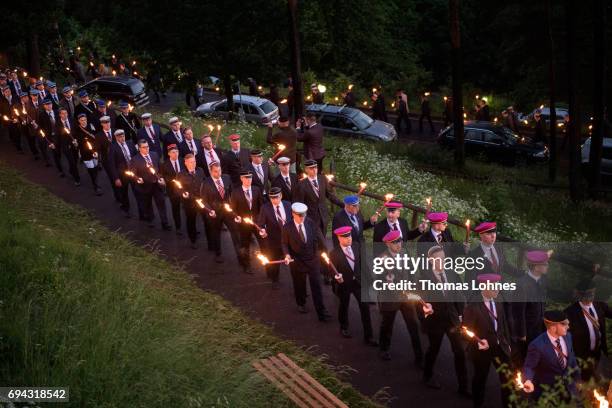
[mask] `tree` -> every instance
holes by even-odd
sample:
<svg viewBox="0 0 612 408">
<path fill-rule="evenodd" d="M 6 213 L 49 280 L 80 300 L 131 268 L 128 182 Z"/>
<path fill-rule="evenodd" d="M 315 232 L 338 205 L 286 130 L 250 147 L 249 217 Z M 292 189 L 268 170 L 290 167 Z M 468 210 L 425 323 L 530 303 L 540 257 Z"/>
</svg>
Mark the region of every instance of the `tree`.
<svg viewBox="0 0 612 408">
<path fill-rule="evenodd" d="M 451 50 L 453 105 L 453 121 L 455 141 L 455 163 L 457 167 L 462 168 L 465 162 L 463 105 L 461 67 L 461 41 L 459 13 L 460 13 L 459 0 L 449 0 L 449 21 L 451 45 Z"/>
<path fill-rule="evenodd" d="M 554 183 L 556 179 L 557 161 L 557 157 L 558 153 L 557 149 L 556 130 L 557 126 L 556 121 L 556 100 L 555 77 L 555 54 L 554 41 L 552 29 L 552 9 L 551 0 L 547 0 L 546 3 L 549 53 L 549 110 L 550 123 L 549 132 L 549 182 Z"/>
<path fill-rule="evenodd" d="M 299 118 L 303 116 L 304 112 L 304 102 L 303 85 L 301 69 L 301 61 L 299 37 L 297 15 L 297 0 L 288 0 L 288 14 L 290 29 L 291 70 L 292 81 L 293 85 L 294 108 L 294 112 L 289 112 L 289 118 L 293 113 L 295 118 Z"/>
<path fill-rule="evenodd" d="M 577 62 L 579 54 L 576 42 L 576 26 L 578 15 L 576 0 L 566 0 L 565 7 L 567 30 L 567 62 L 569 115 L 570 115 L 569 129 L 567 130 L 569 139 L 569 176 L 570 196 L 573 201 L 578 201 L 581 199 L 580 183 L 580 141 L 581 121 L 580 103 L 578 99 L 577 86 L 578 75 L 577 70 Z"/>
</svg>

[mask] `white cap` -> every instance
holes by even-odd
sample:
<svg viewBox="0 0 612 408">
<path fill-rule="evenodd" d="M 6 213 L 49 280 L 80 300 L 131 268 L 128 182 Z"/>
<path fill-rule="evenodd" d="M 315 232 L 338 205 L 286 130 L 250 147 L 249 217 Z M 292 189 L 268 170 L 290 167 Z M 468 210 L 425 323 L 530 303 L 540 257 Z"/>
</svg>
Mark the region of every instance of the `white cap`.
<svg viewBox="0 0 612 408">
<path fill-rule="evenodd" d="M 150 113 L 144 113 L 141 115 L 141 119 L 148 119 L 152 117 L 152 114 Z"/>
<path fill-rule="evenodd" d="M 277 159 L 277 163 L 282 164 L 286 164 L 290 163 L 290 158 L 283 156 L 284 157 L 280 157 Z"/>
<path fill-rule="evenodd" d="M 304 214 L 307 212 L 308 208 L 304 203 L 296 202 L 291 205 L 292 212 L 299 214 Z"/>
<path fill-rule="evenodd" d="M 169 124 L 172 124 L 179 121 L 178 117 L 171 117 L 169 120 Z"/>
<path fill-rule="evenodd" d="M 105 115 L 105 116 L 100 117 L 100 122 L 110 122 L 110 117 Z"/>
<path fill-rule="evenodd" d="M 116 131 L 115 129 L 114 136 L 126 134 L 125 133 L 123 129 L 117 129 Z"/>
</svg>

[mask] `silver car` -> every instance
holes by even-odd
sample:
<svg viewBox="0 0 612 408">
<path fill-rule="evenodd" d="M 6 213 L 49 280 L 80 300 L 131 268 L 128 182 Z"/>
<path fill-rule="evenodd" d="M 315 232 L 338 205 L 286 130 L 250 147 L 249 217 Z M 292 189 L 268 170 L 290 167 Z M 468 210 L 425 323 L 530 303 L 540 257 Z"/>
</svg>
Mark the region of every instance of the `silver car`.
<svg viewBox="0 0 612 408">
<path fill-rule="evenodd" d="M 254 96 L 242 95 L 234 95 L 233 100 L 234 104 L 233 111 L 238 117 L 242 117 L 247 121 L 257 123 L 264 125 L 270 122 L 275 123 L 279 117 L 279 108 L 273 103 L 267 99 Z M 206 116 L 220 117 L 224 119 L 228 119 L 229 115 L 226 98 L 216 101 L 208 102 L 201 105 L 196 109 L 195 116 L 199 117 Z"/>
<path fill-rule="evenodd" d="M 612 138 L 608 137 L 604 137 L 603 142 L 603 146 L 601 166 L 601 174 L 607 176 L 612 176 Z M 590 163 L 590 155 L 591 137 L 589 137 L 583 144 L 581 148 L 581 159 L 583 167 L 587 169 Z"/>
</svg>

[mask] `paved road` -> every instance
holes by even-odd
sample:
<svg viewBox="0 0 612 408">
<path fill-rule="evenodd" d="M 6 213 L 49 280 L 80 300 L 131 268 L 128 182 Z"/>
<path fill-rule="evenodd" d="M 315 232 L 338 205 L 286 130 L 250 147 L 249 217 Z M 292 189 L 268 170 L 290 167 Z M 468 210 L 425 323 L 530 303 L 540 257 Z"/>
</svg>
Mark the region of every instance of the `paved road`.
<svg viewBox="0 0 612 408">
<path fill-rule="evenodd" d="M 224 232 L 223 243 L 226 263 L 221 266 L 214 262 L 210 253 L 203 249 L 193 251 L 185 238 L 178 237 L 172 232 L 165 232 L 158 228 L 152 229 L 134 219 L 126 220 L 115 205 L 105 173 L 101 173 L 99 182 L 105 193 L 102 197 L 95 197 L 84 168 L 80 169 L 83 184 L 76 188 L 68 178 L 59 178 L 54 168 L 45 168 L 41 163 L 31 160 L 29 155 L 17 155 L 7 140 L 0 140 L 0 161 L 17 169 L 28 179 L 44 187 L 67 202 L 87 208 L 108 227 L 128 235 L 130 239 L 144 245 L 154 243 L 169 260 L 177 260 L 185 264 L 186 272 L 193 275 L 201 288 L 214 291 L 229 300 L 251 317 L 269 325 L 279 337 L 291 340 L 308 349 L 314 354 L 327 356 L 333 364 L 348 366 L 356 370 L 346 378 L 362 393 L 371 396 L 384 388 L 392 398 L 387 405 L 394 407 L 404 407 L 409 404 L 439 406 L 450 404 L 454 407 L 471 407 L 470 401 L 457 396 L 449 343 L 445 341 L 437 363 L 438 378 L 443 385 L 441 390 L 428 389 L 421 382 L 422 371 L 411 363 L 413 359 L 408 333 L 403 323 L 398 317 L 395 327 L 392 348 L 393 361 L 383 362 L 377 356 L 377 349 L 364 346 L 361 341 L 362 335 L 358 310 L 353 301 L 350 311 L 351 329 L 354 339 L 340 338 L 337 322 L 319 323 L 314 312 L 304 315 L 298 314 L 293 298 L 291 280 L 287 269 L 282 272 L 280 290 L 274 290 L 267 281 L 263 270 L 258 269 L 254 275 L 241 274 L 234 256 L 229 236 Z M 498 381 L 492 369 L 489 379 L 488 400 L 493 408 L 498 406 Z M 336 314 L 337 302 L 329 287 L 324 287 L 325 303 L 332 314 Z M 372 306 L 373 325 L 377 334 L 380 321 L 376 308 Z M 423 338 L 424 346 L 428 342 Z M 135 204 L 132 196 L 133 209 Z"/>
</svg>

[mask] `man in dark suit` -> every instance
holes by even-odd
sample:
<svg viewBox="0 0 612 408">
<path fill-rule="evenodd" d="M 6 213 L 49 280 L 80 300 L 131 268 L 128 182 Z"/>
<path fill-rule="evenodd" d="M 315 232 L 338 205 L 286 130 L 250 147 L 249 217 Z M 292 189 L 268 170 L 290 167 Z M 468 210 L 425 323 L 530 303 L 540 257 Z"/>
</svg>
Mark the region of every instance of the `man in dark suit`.
<svg viewBox="0 0 612 408">
<path fill-rule="evenodd" d="M 161 159 L 162 155 L 162 147 L 161 142 L 162 136 L 161 129 L 158 125 L 153 123 L 152 116 L 150 113 L 143 113 L 141 116 L 143 126 L 137 132 L 137 140 L 133 140 L 134 143 L 137 144 L 139 140 L 144 140 L 148 143 L 150 151 L 155 152 Z"/>
<path fill-rule="evenodd" d="M 316 122 L 316 114 L 308 113 L 305 120 L 301 119 L 298 122 L 296 126 L 297 130 L 297 140 L 303 142 L 304 152 L 305 159 L 315 160 L 320 170 L 323 171 L 323 160 L 326 154 L 323 144 L 324 128 Z"/>
<path fill-rule="evenodd" d="M 132 158 L 137 154 L 136 150 L 132 144 L 126 142 L 125 130 L 121 129 L 117 129 L 114 133 L 115 140 L 111 143 L 108 155 L 108 165 L 112 181 L 119 196 L 119 200 L 121 204 L 121 209 L 127 218 L 131 217 L 130 212 L 129 190 L 131 179 L 125 172 L 129 170 L 129 166 Z"/>
<path fill-rule="evenodd" d="M 229 175 L 234 186 L 239 187 L 241 183 L 240 180 L 240 171 L 245 168 L 248 168 L 250 161 L 250 155 L 248 149 L 241 148 L 240 137 L 238 134 L 233 134 L 229 136 L 230 145 L 230 149 L 224 153 L 222 159 L 223 173 Z"/>
<path fill-rule="evenodd" d="M 78 103 L 75 99 L 73 95 L 73 89 L 69 86 L 65 86 L 62 90 L 62 97 L 60 100 L 60 105 L 65 108 L 68 112 L 69 118 L 71 119 L 75 118 L 76 107 Z"/>
<path fill-rule="evenodd" d="M 17 109 L 18 115 L 19 145 L 18 150 L 23 151 L 22 145 L 22 141 L 27 142 L 31 152 L 37 161 L 38 152 L 33 134 L 31 115 L 37 115 L 36 110 L 32 107 L 29 96 L 26 92 L 22 92 L 19 97 L 19 101 L 13 105 L 13 109 Z"/>
<path fill-rule="evenodd" d="M 94 102 L 90 100 L 89 95 L 87 91 L 83 89 L 79 93 L 80 102 L 75 108 L 75 116 L 77 119 L 80 114 L 84 114 L 87 116 L 87 120 L 88 124 L 93 124 L 94 117 L 97 110 Z"/>
<path fill-rule="evenodd" d="M 10 75 L 10 79 L 8 81 L 8 85 L 13 95 L 14 99 L 18 100 L 21 94 L 21 93 L 25 91 L 24 87 L 20 80 L 17 72 L 11 71 Z"/>
<path fill-rule="evenodd" d="M 432 304 L 433 313 L 423 320 L 423 327 L 429 339 L 429 346 L 426 352 L 423 380 L 428 387 L 437 389 L 441 387 L 439 383 L 434 376 L 434 367 L 444 336 L 449 339 L 454 357 L 455 371 L 458 383 L 458 392 L 463 395 L 468 396 L 467 379 L 468 381 L 465 357 L 461 336 L 459 329 L 465 303 L 460 291 L 449 289 L 423 291 L 422 297 Z M 422 271 L 420 279 L 429 281 L 434 284 L 449 285 L 461 285 L 461 280 L 458 274 L 453 271 L 444 270 L 445 250 L 440 246 L 434 245 L 428 251 L 426 255 L 430 267 Z"/>
<path fill-rule="evenodd" d="M 178 146 L 183 142 L 184 138 L 183 130 L 181 128 L 182 124 L 177 117 L 171 117 L 169 121 L 170 130 L 162 136 L 162 141 L 164 150 L 167 150 L 167 146 L 173 144 Z M 167 154 L 165 157 L 167 158 Z"/>
<path fill-rule="evenodd" d="M 512 332 L 521 360 L 525 358 L 528 344 L 541 334 L 545 330 L 543 319 L 546 299 L 547 285 L 546 275 L 548 271 L 548 266 L 549 258 L 548 253 L 544 251 L 534 250 L 526 253 L 526 258 L 528 271 L 517 281 L 516 298 L 512 310 L 513 319 L 512 328 Z M 522 365 L 522 361 L 517 361 L 517 365 Z"/>
<path fill-rule="evenodd" d="M 279 131 L 273 134 L 272 129 L 274 125 L 271 122 L 267 124 L 268 128 L 266 140 L 268 144 L 276 145 L 277 150 L 279 145 L 284 145 L 284 150 L 279 154 L 290 159 L 291 171 L 296 172 L 297 140 L 297 132 L 289 126 L 289 118 L 286 116 L 280 116 L 278 124 Z"/>
<path fill-rule="evenodd" d="M 174 224 L 177 235 L 182 235 L 181 228 L 181 197 L 182 191 L 174 181 L 179 173 L 185 169 L 179 157 L 179 151 L 177 145 L 168 145 L 168 160 L 166 160 L 161 164 L 160 169 L 162 176 L 166 182 L 166 190 L 171 206 Z"/>
<path fill-rule="evenodd" d="M 292 219 L 285 224 L 282 231 L 282 247 L 286 263 L 292 260 L 290 267 L 296 301 L 299 313 L 307 313 L 306 305 L 306 277 L 309 279 L 311 295 L 316 312 L 320 321 L 328 321 L 331 317 L 327 311 L 323 302 L 321 286 L 320 259 L 318 251 L 327 252 L 325 240 L 319 227 L 306 216 L 308 208 L 304 203 L 296 202 L 292 204 Z"/>
<path fill-rule="evenodd" d="M 283 197 L 289 201 L 293 201 L 292 200 L 293 191 L 298 182 L 297 175 L 294 173 L 290 172 L 290 165 L 291 163 L 289 157 L 280 157 L 277 159 L 277 163 L 279 171 L 277 175 L 272 179 L 271 186 L 276 187 L 281 189 Z"/>
<path fill-rule="evenodd" d="M 354 296 L 359 306 L 363 328 L 364 342 L 371 346 L 378 346 L 378 342 L 373 339 L 373 333 L 369 307 L 369 303 L 361 301 L 361 254 L 359 245 L 353 245 L 351 233 L 352 227 L 348 226 L 341 226 L 333 231 L 340 244 L 334 248 L 329 255 L 330 261 L 335 267 L 338 273 L 334 277 L 334 282 L 335 292 L 340 300 L 338 312 L 338 319 L 340 323 L 340 333 L 345 338 L 350 338 L 348 315 L 349 306 L 351 295 Z"/>
<path fill-rule="evenodd" d="M 92 123 L 98 132 L 102 129 L 102 124 L 100 120 L 103 117 L 108 117 L 109 119 L 110 125 L 114 130 L 115 124 L 116 115 L 114 110 L 108 109 L 106 100 L 98 99 L 96 102 L 96 110 L 93 115 Z"/>
<path fill-rule="evenodd" d="M 95 193 L 99 196 L 103 194 L 97 182 L 99 169 L 98 154 L 95 150 L 95 135 L 91 132 L 95 132 L 95 130 L 89 122 L 85 113 L 81 113 L 77 115 L 77 125 L 73 133 L 74 137 L 78 141 L 80 157 L 86 168 L 94 189 Z"/>
<path fill-rule="evenodd" d="M 77 165 L 78 161 L 78 142 L 73 134 L 76 124 L 72 121 L 68 111 L 65 107 L 59 107 L 58 115 L 58 119 L 56 122 L 56 134 L 59 135 L 60 141 L 60 147 L 64 156 L 67 160 L 69 167 L 69 172 L 73 179 L 76 186 L 80 186 L 80 177 Z"/>
<path fill-rule="evenodd" d="M 230 197 L 232 193 L 232 184 L 228 175 L 222 175 L 220 164 L 212 162 L 209 167 L 210 177 L 205 178 L 202 185 L 201 195 L 204 201 L 212 210 L 205 217 L 205 226 L 208 245 L 208 249 L 215 252 L 215 260 L 218 264 L 224 262 L 221 249 L 221 231 L 222 225 L 225 225 L 230 233 L 236 254 L 240 253 L 239 252 L 237 230 L 235 224 L 233 212 L 227 211 L 225 205 L 230 205 Z"/>
<path fill-rule="evenodd" d="M 577 301 L 565 309 L 570 325 L 570 332 L 572 333 L 574 350 L 577 358 L 584 360 L 585 365 L 581 369 L 582 381 L 587 382 L 592 378 L 598 379 L 596 372 L 602 354 L 608 356 L 606 322 L 606 318 L 612 318 L 612 311 L 606 302 L 595 300 L 595 284 L 592 279 L 581 280 L 576 286 L 575 291 Z"/>
<path fill-rule="evenodd" d="M 120 112 L 116 117 L 115 122 L 115 128 L 124 130 L 127 140 L 134 140 L 137 136 L 138 129 L 141 127 L 140 122 L 138 118 L 134 113 L 130 111 L 130 105 L 125 101 L 120 101 L 118 105 Z"/>
<path fill-rule="evenodd" d="M 546 330 L 529 343 L 527 354 L 523 367 L 524 391 L 532 395 L 532 399 L 537 402 L 543 391 L 542 386 L 545 385 L 554 390 L 559 378 L 561 378 L 563 390 L 566 394 L 563 402 L 568 403 L 578 398 L 578 392 L 576 384 L 580 379 L 580 373 L 573 347 L 572 336 L 568 331 L 570 322 L 563 311 L 553 310 L 546 312 L 543 317 Z"/>
<path fill-rule="evenodd" d="M 199 165 L 201 162 L 203 157 L 202 153 L 201 140 L 194 138 L 193 129 L 190 127 L 186 127 L 183 132 L 184 138 L 183 142 L 178 145 L 179 152 L 179 156 L 183 157 L 187 154 L 192 154 L 196 159 L 196 163 Z"/>
<path fill-rule="evenodd" d="M 260 189 L 256 186 L 252 185 L 252 180 L 253 176 L 250 170 L 242 170 L 240 176 L 241 182 L 241 186 L 237 188 L 233 188 L 230 199 L 230 204 L 236 217 L 239 237 L 239 245 L 238 260 L 244 273 L 252 274 L 250 267 L 250 246 L 252 237 L 254 234 L 259 243 L 261 236 L 254 225 L 263 203 L 263 195 Z M 250 220 L 249 223 L 246 219 Z"/>
<path fill-rule="evenodd" d="M 165 183 L 164 179 L 160 177 L 159 166 L 159 158 L 155 152 L 150 152 L 148 144 L 145 140 L 139 141 L 139 153 L 132 157 L 130 164 L 130 170 L 134 173 L 135 183 L 135 190 L 137 197 L 144 219 L 149 222 L 149 226 L 153 228 L 153 222 L 154 218 L 152 206 L 152 201 L 154 201 L 162 224 L 162 228 L 167 231 L 171 230 L 167 217 L 165 201 L 163 190 Z"/>
<path fill-rule="evenodd" d="M 267 193 L 270 187 L 270 183 L 272 179 L 272 175 L 268 163 L 263 162 L 263 154 L 261 150 L 257 149 L 253 149 L 250 153 L 250 158 L 251 162 L 247 168 L 247 169 L 251 171 L 253 175 L 253 185 L 258 187 L 261 191 L 263 195 L 264 199 L 267 199 Z"/>
<path fill-rule="evenodd" d="M 327 199 L 338 206 L 343 208 L 343 202 L 337 198 L 333 192 L 329 189 L 327 178 L 318 173 L 318 166 L 315 160 L 310 159 L 305 162 L 305 171 L 307 176 L 299 181 L 293 193 L 293 202 L 303 202 L 308 208 L 308 217 L 320 230 L 325 237 L 329 219 L 327 203 Z"/>
<path fill-rule="evenodd" d="M 451 232 L 447 228 L 448 213 L 444 212 L 429 212 L 426 216 L 430 225 L 430 229 L 426 232 L 424 232 L 418 240 L 418 255 L 425 254 L 433 246 L 440 246 L 444 248 L 447 255 L 453 258 L 464 255 L 464 250 L 459 248 L 460 244 L 456 244 Z"/>
<path fill-rule="evenodd" d="M 197 167 L 195 158 L 190 152 L 184 156 L 184 169 L 178 174 L 177 178 L 182 187 L 180 195 L 181 196 L 183 208 L 185 212 L 186 224 L 187 233 L 193 249 L 197 249 L 197 237 L 196 222 L 198 213 L 203 209 L 197 204 L 201 197 L 201 189 L 204 178 L 204 174 L 202 169 Z"/>
<path fill-rule="evenodd" d="M 54 110 L 58 110 L 60 106 L 60 102 L 61 100 L 59 95 L 58 95 L 56 83 L 51 81 L 47 81 L 48 96 L 51 100 L 52 101 Z"/>
<path fill-rule="evenodd" d="M 198 154 L 196 157 L 197 165 L 202 168 L 206 177 L 210 177 L 209 170 L 210 164 L 214 162 L 219 163 L 222 169 L 225 168 L 222 161 L 223 153 L 220 148 L 215 147 L 213 144 L 212 138 L 210 134 L 207 134 L 202 137 L 201 144 L 198 150 Z"/>
<path fill-rule="evenodd" d="M 101 128 L 95 133 L 95 149 L 98 153 L 100 162 L 106 173 L 110 183 L 116 203 L 121 203 L 121 197 L 117 187 L 116 188 L 110 167 L 108 156 L 110 148 L 113 141 L 113 130 L 111 126 L 111 118 L 108 116 L 103 116 L 98 119 Z"/>
<path fill-rule="evenodd" d="M 42 142 L 39 146 L 39 150 L 45 149 L 45 151 L 50 148 L 57 170 L 59 171 L 60 177 L 65 177 L 62 166 L 61 157 L 61 148 L 59 135 L 57 135 L 56 128 L 56 124 L 58 117 L 57 111 L 53 110 L 53 104 L 51 99 L 45 99 L 43 103 L 43 108 L 38 115 L 39 132 L 44 132 L 44 138 L 41 137 Z M 43 154 L 43 158 L 46 158 L 47 154 Z"/>
<path fill-rule="evenodd" d="M 282 229 L 291 215 L 291 202 L 283 200 L 282 190 L 277 187 L 271 187 L 269 194 L 270 201 L 263 204 L 256 222 L 263 229 L 262 238 L 263 247 L 262 252 L 271 260 L 276 260 L 281 259 L 284 255 L 281 244 L 282 238 Z M 273 282 L 273 288 L 278 288 L 280 264 L 265 264 L 266 276 Z"/>
<path fill-rule="evenodd" d="M 499 370 L 502 363 L 510 366 L 511 356 L 511 341 L 508 317 L 506 315 L 503 303 L 498 300 L 499 291 L 492 288 L 481 289 L 478 294 L 479 298 L 468 303 L 464 310 L 462 324 L 476 335 L 481 341 L 471 341 L 468 345 L 468 354 L 474 365 L 474 374 L 472 382 L 472 395 L 475 407 L 481 407 L 484 402 L 487 378 L 491 364 L 497 369 L 501 386 L 501 395 L 502 407 L 510 406 L 509 400 L 510 390 L 505 386 L 511 379 L 506 374 L 506 370 Z M 501 281 L 502 277 L 498 274 L 479 274 L 477 280 L 479 285 L 494 284 Z"/>
<path fill-rule="evenodd" d="M 377 223 L 374 227 L 373 242 L 382 242 L 382 238 L 390 231 L 395 230 L 399 230 L 403 242 L 411 241 L 421 236 L 426 227 L 423 221 L 417 228 L 410 230 L 407 221 L 401 217 L 401 213 L 402 203 L 390 201 L 385 203 L 384 206 L 386 210 L 386 219 Z"/>
<path fill-rule="evenodd" d="M 358 195 L 348 195 L 343 198 L 344 208 L 339 210 L 334 216 L 332 222 L 332 231 L 344 226 L 351 226 L 351 235 L 353 244 L 362 246 L 364 240 L 364 236 L 363 232 L 368 229 L 373 228 L 378 219 L 378 214 L 374 213 L 366 222 L 360 211 L 360 200 Z M 335 233 L 332 237 L 334 248 L 338 247 L 339 243 L 338 237 Z"/>
</svg>

